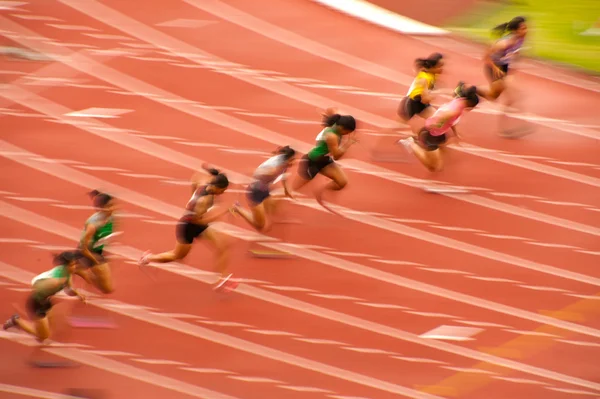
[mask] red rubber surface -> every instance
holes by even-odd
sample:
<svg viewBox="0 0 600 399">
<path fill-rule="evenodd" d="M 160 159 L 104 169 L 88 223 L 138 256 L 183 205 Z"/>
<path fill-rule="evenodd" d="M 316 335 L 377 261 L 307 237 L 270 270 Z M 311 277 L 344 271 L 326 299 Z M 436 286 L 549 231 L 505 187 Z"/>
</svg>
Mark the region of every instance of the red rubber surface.
<svg viewBox="0 0 600 399">
<path fill-rule="evenodd" d="M 371 322 L 418 336 L 441 325 L 466 326 L 472 321 L 499 324 L 485 327 L 471 341 L 450 341 L 456 347 L 495 355 L 597 384 L 600 317 L 597 285 L 598 236 L 443 196 L 348 169 L 349 186 L 331 201 L 357 211 L 379 213 L 354 221 L 292 203 L 284 205 L 284 214 L 303 223 L 278 227 L 272 234 L 290 244 L 321 246 L 322 259 L 263 260 L 247 257 L 248 242 L 232 238 L 231 271 L 262 291 L 252 295 L 244 288 L 226 297 L 213 294 L 209 285 L 177 272 L 150 270 L 155 282 L 121 256 L 111 259 L 116 292 L 107 298 L 149 308 L 152 312 L 191 314 L 182 330 L 177 323 L 150 324 L 143 316 L 130 317 L 90 305 L 73 307 L 77 315 L 110 317 L 120 328 L 112 330 L 68 330 L 64 339 L 99 350 L 124 351 L 136 356 L 106 356 L 127 365 L 237 398 L 396 398 L 400 394 L 325 374 L 326 365 L 440 397 L 481 398 L 571 398 L 579 395 L 547 388 L 584 391 L 600 396 L 600 390 L 479 362 L 469 357 L 321 317 L 308 304 Z M 185 68 L 167 63 L 84 52 L 86 56 L 125 75 L 111 83 L 99 77 L 97 69 L 86 73 L 64 64 L 4 62 L 0 70 L 23 72 L 31 75 L 2 74 L 2 79 L 41 96 L 43 104 L 58 107 L 60 114 L 94 107 L 134 110 L 113 119 L 98 120 L 124 130 L 123 143 L 67 125 L 0 95 L 2 141 L 48 159 L 67 159 L 69 168 L 181 208 L 190 188 L 179 184 L 192 174 L 189 168 L 160 159 L 170 149 L 248 176 L 274 146 L 275 136 L 268 142 L 183 112 L 143 94 L 125 95 L 117 83 L 134 78 L 183 98 L 213 106 L 240 108 L 219 110 L 234 121 L 242 120 L 309 144 L 317 133 L 317 124 L 295 124 L 285 120 L 317 121 L 315 107 L 300 99 L 273 92 L 207 68 Z M 402 93 L 406 87 L 285 45 L 184 3 L 169 7 L 157 0 L 139 8 L 131 2 L 106 1 L 102 4 L 198 49 L 257 70 L 264 70 L 377 92 Z M 600 224 L 598 187 L 452 150 L 443 173 L 432 178 L 455 185 L 485 188 L 474 193 L 483 198 L 594 227 Z M 412 38 L 400 37 L 303 0 L 275 0 L 269 3 L 229 0 L 227 4 L 292 32 L 408 75 L 414 58 L 440 49 Z M 529 161 L 598 179 L 598 140 L 543 126 L 524 140 L 506 141 L 496 137 L 494 116 L 474 113 L 465 117 L 461 127 L 470 144 L 507 153 L 539 156 Z M 91 211 L 67 206 L 89 204 L 84 186 L 31 167 L 2 152 L 2 201 L 79 229 Z M 0 349 L 14 360 L 0 368 L 0 382 L 58 393 L 69 387 L 106 388 L 111 398 L 152 397 L 186 398 L 194 396 L 88 366 L 73 370 L 32 370 L 23 365 L 28 348 L 3 338 Z M 90 37 L 77 30 L 61 30 L 48 24 L 82 25 L 98 30 L 87 32 L 127 36 L 129 26 L 113 27 L 55 1 L 23 7 L 29 12 L 5 14 L 8 19 L 33 32 L 34 37 L 107 49 L 135 49 L 122 43 L 144 43 L 130 37 L 107 39 Z M 600 102 L 591 92 L 521 73 L 521 85 L 528 88 L 527 111 L 580 124 L 600 125 L 594 114 Z M 35 246 L 73 246 L 62 230 L 49 232 L 24 220 L 2 217 L 1 261 L 35 275 L 49 267 L 49 249 Z M 121 220 L 118 242 L 138 250 L 166 251 L 173 245 L 175 219 L 149 209 L 146 204 L 120 199 L 121 210 L 130 215 Z M 395 116 L 396 100 L 354 94 L 329 88 L 307 87 L 292 82 L 296 87 L 392 120 Z M 480 65 L 454 52 L 445 75 L 448 88 L 459 79 L 483 83 Z M 397 223 L 459 242 L 454 248 L 385 229 L 384 222 L 396 217 Z M 22 304 L 27 293 L 13 290 L 25 287 L 0 276 L 0 300 L 7 318 L 13 310 L 8 304 Z M 590 277 L 584 282 L 507 263 L 504 254 L 535 263 L 547 272 L 550 266 Z M 212 271 L 213 254 L 206 245 L 196 245 L 184 264 L 205 271 Z M 585 334 L 541 324 L 530 317 L 541 314 L 594 329 Z M 122 144 L 133 134 L 145 134 L 147 140 L 164 147 L 157 156 Z M 431 178 L 419 164 L 377 164 L 391 170 L 417 179 Z M 270 358 L 264 348 L 317 362 L 319 366 L 306 368 Z M 228 343 L 242 338 L 237 349 L 193 334 L 194 326 L 224 334 Z M 367 150 L 378 138 L 366 135 L 347 157 L 371 162 Z M 180 18 L 207 21 L 201 28 L 160 27 L 156 24 Z M 30 85 L 34 77 L 73 79 L 72 83 L 98 86 L 92 89 L 65 84 Z M 192 64 L 157 49 L 139 47 L 140 57 L 169 58 L 173 63 Z M 398 285 L 375 278 L 377 270 L 414 281 Z M 441 288 L 472 296 L 472 303 L 439 295 Z M 470 244 L 497 254 L 486 258 L 464 249 Z M 54 17 L 61 21 L 23 20 L 22 14 Z M 234 191 L 219 198 L 226 205 L 242 197 Z M 134 359 L 165 359 L 182 364 L 151 364 Z M 219 369 L 227 373 L 192 372 L 184 367 Z M 319 177 L 302 192 L 308 195 L 325 180 Z M 242 381 L 234 376 L 269 378 L 263 382 Z M 240 219 L 224 218 L 225 222 L 249 229 Z M 21 197 L 47 198 L 58 202 L 23 201 Z M 289 335 L 269 335 L 250 330 L 283 331 Z M 430 292 L 418 289 L 417 282 L 436 286 Z M 283 295 L 281 303 L 269 300 L 270 292 Z M 255 150 L 259 153 L 235 154 L 227 149 Z M 549 161 L 590 163 L 597 166 L 558 164 Z M 349 271 L 338 267 L 343 260 L 353 262 Z M 336 342 L 316 344 L 301 339 L 331 340 Z M 475 367 L 495 374 L 460 371 Z M 238 112 L 274 114 L 282 117 L 256 116 Z M 283 291 L 285 286 L 300 287 L 306 291 Z M 126 173 L 156 175 L 160 177 L 134 177 Z M 519 318 L 514 309 L 530 312 Z M 31 240 L 36 242 L 9 242 L 5 239 Z M 369 267 L 367 275 L 361 275 L 360 266 Z M 281 386 L 305 387 L 298 392 Z M 95 165 L 115 170 L 90 170 Z M 513 307 L 501 314 L 501 304 Z M 216 322 L 241 323 L 237 325 L 210 324 Z M 405 308 L 377 308 L 383 304 Z M 344 295 L 338 299 L 318 295 Z M 404 261 L 399 265 L 380 261 Z"/>
</svg>

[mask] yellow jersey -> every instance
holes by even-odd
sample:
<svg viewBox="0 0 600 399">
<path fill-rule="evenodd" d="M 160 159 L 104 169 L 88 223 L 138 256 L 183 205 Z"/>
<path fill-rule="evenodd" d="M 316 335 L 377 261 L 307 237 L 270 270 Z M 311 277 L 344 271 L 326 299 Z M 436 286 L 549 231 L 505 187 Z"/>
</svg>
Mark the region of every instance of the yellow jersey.
<svg viewBox="0 0 600 399">
<path fill-rule="evenodd" d="M 413 99 L 423 93 L 424 88 L 421 84 L 417 84 L 418 80 L 425 79 L 427 82 L 427 86 L 428 90 L 432 90 L 434 87 L 436 79 L 436 75 L 435 74 L 423 71 L 420 71 L 415 78 L 412 83 L 407 93 L 407 96 L 412 99 Z"/>
</svg>

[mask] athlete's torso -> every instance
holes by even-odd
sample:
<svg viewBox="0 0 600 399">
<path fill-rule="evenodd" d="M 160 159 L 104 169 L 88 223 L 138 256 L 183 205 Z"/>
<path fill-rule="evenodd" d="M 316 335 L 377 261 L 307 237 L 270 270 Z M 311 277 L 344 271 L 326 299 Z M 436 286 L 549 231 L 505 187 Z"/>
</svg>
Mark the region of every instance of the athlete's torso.
<svg viewBox="0 0 600 399">
<path fill-rule="evenodd" d="M 495 64 L 500 66 L 509 65 L 513 59 L 515 55 L 519 52 L 523 44 L 524 40 L 523 38 L 516 38 L 511 34 L 506 36 L 499 39 L 499 42 L 505 42 L 510 41 L 511 43 L 509 46 L 494 53 L 490 56 L 492 60 Z"/>
<path fill-rule="evenodd" d="M 429 118 L 425 121 L 425 126 L 431 134 L 435 136 L 444 134 L 450 130 L 452 126 L 456 125 L 459 121 L 462 115 L 462 111 L 460 102 L 464 101 L 464 99 L 457 98 L 443 105 Z M 444 120 L 441 119 L 442 115 L 445 115 L 449 113 L 453 116 Z"/>
<path fill-rule="evenodd" d="M 49 270 L 44 272 L 34 277 L 31 282 L 32 286 L 38 282 L 47 279 L 60 279 L 64 280 L 61 284 L 50 290 L 46 290 L 42 293 L 43 292 L 38 292 L 34 294 L 38 300 L 43 300 L 52 296 L 56 294 L 62 290 L 67 286 L 69 275 L 65 265 L 61 265 Z"/>
<path fill-rule="evenodd" d="M 214 200 L 214 196 L 207 191 L 207 186 L 206 185 L 195 188 L 196 189 L 188 201 L 185 208 L 184 218 L 192 222 L 198 218 L 200 218 L 204 212 L 213 206 Z M 202 197 L 206 197 L 207 195 L 209 198 L 209 202 L 205 209 L 204 208 L 201 213 L 197 207 Z"/>
<path fill-rule="evenodd" d="M 419 84 L 416 83 L 420 80 L 424 78 L 427 82 L 427 90 L 431 90 L 435 87 L 436 75 L 425 71 L 420 71 L 415 78 L 412 83 L 406 95 L 412 99 L 423 93 L 423 87 Z"/>
<path fill-rule="evenodd" d="M 329 154 L 329 149 L 327 144 L 325 140 L 325 135 L 329 133 L 335 134 L 338 138 L 338 143 L 341 142 L 341 135 L 334 130 L 330 127 L 326 127 L 317 135 L 316 139 L 316 143 L 315 147 L 308 152 L 308 157 L 312 160 L 314 160 Z"/>
<path fill-rule="evenodd" d="M 80 241 L 80 247 L 83 246 L 83 241 L 87 227 L 91 224 L 95 225 L 96 229 L 94 234 L 89 242 L 88 247 L 92 250 L 99 252 L 101 252 L 104 246 L 105 245 L 97 245 L 100 240 L 107 237 L 112 234 L 114 228 L 112 215 L 107 218 L 102 213 L 98 212 L 91 216 L 87 219 L 84 225 L 84 229 Z"/>
<path fill-rule="evenodd" d="M 278 178 L 281 174 L 285 173 L 287 166 L 284 155 L 277 155 L 270 158 L 257 167 L 256 171 L 254 173 L 253 177 L 257 180 L 265 184 L 270 184 Z"/>
</svg>

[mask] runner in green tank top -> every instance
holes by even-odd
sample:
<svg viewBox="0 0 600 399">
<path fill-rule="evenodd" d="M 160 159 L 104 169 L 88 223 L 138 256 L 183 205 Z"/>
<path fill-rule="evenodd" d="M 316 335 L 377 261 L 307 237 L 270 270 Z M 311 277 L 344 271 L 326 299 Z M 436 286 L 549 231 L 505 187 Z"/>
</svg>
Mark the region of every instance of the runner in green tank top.
<svg viewBox="0 0 600 399">
<path fill-rule="evenodd" d="M 110 293 L 114 291 L 110 268 L 107 261 L 104 256 L 104 243 L 108 238 L 114 234 L 114 221 L 113 214 L 116 208 L 113 199 L 110 195 L 93 190 L 90 194 L 97 212 L 88 218 L 85 223 L 80 240 L 78 248 L 83 256 L 82 265 L 75 273 L 82 277 L 85 281 L 94 286 L 104 293 Z"/>
<path fill-rule="evenodd" d="M 60 254 L 55 257 L 54 262 L 57 266 L 50 270 L 42 273 L 32 279 L 32 291 L 26 302 L 26 308 L 30 316 L 33 321 L 25 320 L 18 314 L 14 315 L 4 323 L 3 328 L 5 330 L 13 327 L 17 327 L 26 332 L 35 336 L 41 344 L 50 337 L 50 324 L 48 319 L 51 315 L 52 304 L 51 298 L 58 293 L 63 290 L 69 295 L 78 297 L 85 302 L 85 297 L 72 288 L 72 275 L 76 269 L 79 261 L 82 256 L 79 251 L 68 251 Z"/>
<path fill-rule="evenodd" d="M 331 180 L 328 184 L 316 191 L 315 195 L 318 202 L 326 209 L 333 212 L 330 208 L 325 205 L 323 201 L 323 195 L 326 190 L 338 191 L 344 188 L 348 181 L 344 171 L 333 161 L 338 159 L 344 155 L 351 145 L 358 141 L 353 138 L 348 139 L 341 145 L 343 136 L 354 132 L 356 128 L 356 120 L 350 115 L 338 115 L 335 110 L 330 108 L 323 115 L 324 119 L 323 123 L 324 127 L 322 131 L 317 135 L 315 145 L 303 158 L 298 169 L 298 175 L 292 186 L 292 193 L 297 191 L 317 176 L 319 173 L 327 177 Z"/>
</svg>

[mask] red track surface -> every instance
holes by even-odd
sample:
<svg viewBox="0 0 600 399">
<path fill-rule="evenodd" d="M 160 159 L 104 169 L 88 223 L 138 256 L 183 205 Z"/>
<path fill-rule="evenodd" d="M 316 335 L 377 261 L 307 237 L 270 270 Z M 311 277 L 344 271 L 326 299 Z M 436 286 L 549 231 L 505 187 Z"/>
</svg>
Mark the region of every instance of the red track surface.
<svg viewBox="0 0 600 399">
<path fill-rule="evenodd" d="M 13 359 L 0 368 L 0 383 L 60 393 L 69 387 L 104 388 L 109 398 L 151 397 L 155 398 L 219 397 L 218 393 L 238 398 L 377 398 L 408 397 L 513 398 L 543 398 L 600 397 L 600 329 L 598 253 L 599 193 L 596 179 L 585 185 L 562 173 L 599 179 L 598 140 L 544 125 L 524 140 L 503 141 L 495 135 L 495 117 L 479 112 L 464 117 L 463 130 L 473 145 L 515 155 L 515 165 L 452 150 L 444 173 L 433 178 L 448 184 L 473 187 L 474 194 L 452 197 L 431 195 L 400 181 L 348 169 L 350 184 L 333 202 L 359 212 L 353 221 L 293 203 L 283 210 L 304 223 L 278 228 L 272 235 L 297 246 L 298 257 L 287 261 L 246 258 L 247 242 L 232 238 L 232 271 L 248 281 L 227 297 L 215 295 L 208 285 L 215 277 L 180 266 L 150 272 L 155 282 L 130 263 L 144 249 L 165 250 L 174 242 L 174 221 L 190 190 L 182 184 L 202 160 L 247 176 L 281 138 L 312 144 L 318 125 L 291 122 L 316 120 L 317 95 L 371 113 L 361 127 L 378 131 L 374 117 L 393 119 L 397 100 L 334 89 L 305 86 L 299 77 L 323 84 L 357 87 L 360 92 L 402 93 L 407 87 L 289 46 L 297 38 L 263 36 L 227 20 L 238 17 L 217 1 L 196 2 L 221 17 L 180 2 L 177 7 L 155 0 L 147 9 L 122 1 L 95 2 L 67 0 L 27 6 L 2 16 L 2 26 L 11 40 L 41 51 L 54 51 L 48 40 L 67 43 L 59 52 L 81 52 L 69 65 L 57 63 L 2 62 L 2 82 L 13 83 L 0 94 L 2 113 L 2 221 L 0 299 L 4 304 L 23 302 L 22 282 L 49 267 L 49 245 L 70 247 L 89 211 L 71 205 L 88 205 L 85 189 L 108 186 L 121 200 L 123 217 L 118 255 L 112 261 L 117 291 L 107 299 L 93 298 L 89 307 L 75 306 L 75 314 L 110 316 L 120 327 L 114 330 L 73 330 L 55 338 L 86 346 L 68 353 L 86 364 L 76 370 L 37 370 L 22 365 L 28 350 L 11 335 L 1 335 L 0 348 Z M 302 0 L 276 0 L 266 3 L 229 0 L 227 4 L 277 26 L 403 74 L 410 74 L 411 59 L 441 49 L 409 37 L 400 37 Z M 527 74 L 517 76 L 528 89 L 527 111 L 546 117 L 559 118 L 596 135 L 600 120 L 593 115 L 600 103 L 595 93 Z M 206 52 L 272 77 L 247 82 L 239 71 L 235 77 L 166 52 L 177 38 L 175 52 Z M 448 88 L 459 79 L 483 83 L 479 63 L 446 47 L 451 61 L 445 78 Z M 470 341 L 434 341 L 417 337 L 441 325 L 478 327 L 471 323 L 489 323 Z M 78 123 L 93 120 L 64 115 L 91 107 L 133 110 L 113 119 L 97 119 L 105 126 L 124 130 L 100 133 Z M 184 263 L 199 271 L 212 271 L 212 253 L 199 244 Z M 418 164 L 380 164 L 394 177 L 430 178 Z M 379 139 L 366 134 L 347 157 L 370 163 L 367 149 Z M 156 26 L 179 18 L 205 22 L 198 28 Z M 96 30 L 60 29 L 50 24 L 77 25 Z M 99 50 L 122 49 L 136 54 L 99 54 Z M 223 195 L 222 203 L 229 204 L 241 195 L 234 192 Z M 84 33 L 119 35 L 123 38 L 94 38 Z M 91 350 L 128 352 L 120 354 L 89 354 Z M 189 100 L 190 104 L 168 101 L 176 96 Z M 236 218 L 225 222 L 250 229 Z M 549 223 L 550 216 L 563 218 L 565 223 Z M 517 210 L 537 212 L 525 219 Z M 232 149 L 257 151 L 243 154 L 227 152 Z M 283 85 L 279 91 L 257 85 Z M 517 362 L 501 368 L 502 358 Z M 50 84 L 46 78 L 70 79 Z M 132 17 L 139 25 L 121 23 Z M 7 274 L 12 265 L 20 274 Z M 586 224 L 588 232 L 573 226 Z M 488 353 L 496 357 L 479 362 Z"/>
</svg>

